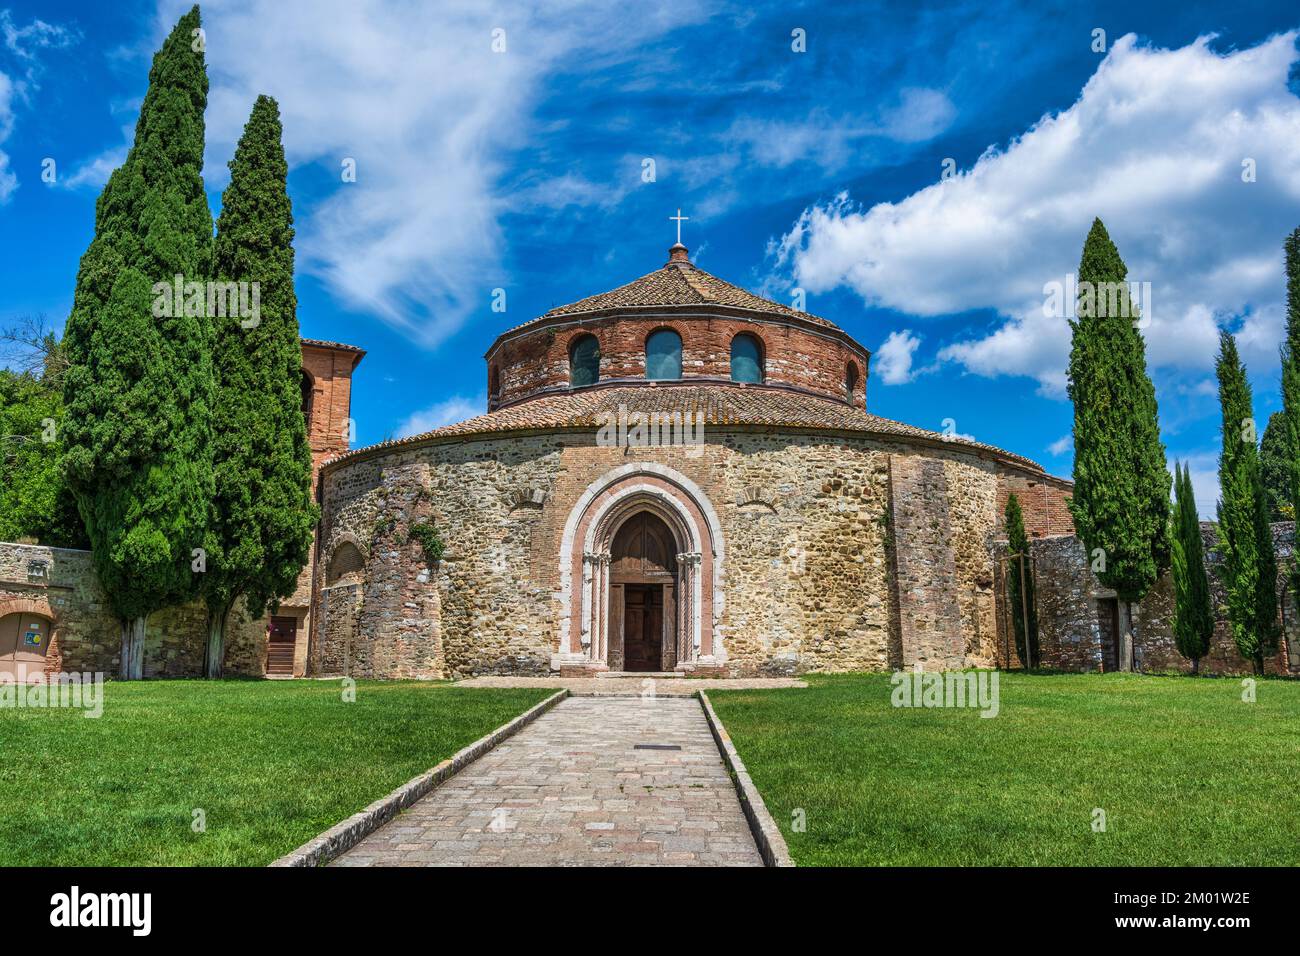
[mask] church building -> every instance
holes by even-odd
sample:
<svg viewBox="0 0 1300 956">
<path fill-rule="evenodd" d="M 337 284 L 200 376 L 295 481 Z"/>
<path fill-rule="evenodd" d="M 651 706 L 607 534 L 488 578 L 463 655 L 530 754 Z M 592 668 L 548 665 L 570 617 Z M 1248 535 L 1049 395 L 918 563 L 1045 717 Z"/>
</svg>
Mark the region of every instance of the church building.
<svg viewBox="0 0 1300 956">
<path fill-rule="evenodd" d="M 695 266 L 679 241 L 663 266 L 627 284 L 560 307 L 499 335 L 486 354 L 488 412 L 465 422 L 334 456 L 320 466 L 320 520 L 306 672 L 383 678 L 617 672 L 759 675 L 922 666 L 931 669 L 1006 663 L 998 542 L 1007 494 L 1018 494 L 1031 535 L 1069 534 L 1068 481 L 1048 475 L 1033 461 L 981 443 L 877 417 L 867 410 L 870 352 L 833 322 L 754 295 Z"/>
</svg>

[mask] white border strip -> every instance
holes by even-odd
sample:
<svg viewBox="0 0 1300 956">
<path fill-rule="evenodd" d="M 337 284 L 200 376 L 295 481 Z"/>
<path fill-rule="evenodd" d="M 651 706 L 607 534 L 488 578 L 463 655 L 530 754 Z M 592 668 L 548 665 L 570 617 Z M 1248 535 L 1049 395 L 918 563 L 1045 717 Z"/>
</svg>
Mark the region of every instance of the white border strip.
<svg viewBox="0 0 1300 956">
<path fill-rule="evenodd" d="M 561 690 L 482 738 L 343 821 L 272 863 L 270 867 L 307 867 L 324 865 L 348 850 L 459 771 L 545 713 L 569 695 L 569 690 Z"/>
</svg>

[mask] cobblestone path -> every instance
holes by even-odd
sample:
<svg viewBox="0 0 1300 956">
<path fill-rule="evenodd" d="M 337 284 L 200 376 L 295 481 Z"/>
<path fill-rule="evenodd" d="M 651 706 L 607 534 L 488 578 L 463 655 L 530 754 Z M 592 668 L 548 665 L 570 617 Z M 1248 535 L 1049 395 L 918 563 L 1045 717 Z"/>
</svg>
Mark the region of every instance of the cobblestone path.
<svg viewBox="0 0 1300 956">
<path fill-rule="evenodd" d="M 693 698 L 569 698 L 456 775 L 332 863 L 336 866 L 520 865 L 762 865 L 760 857 L 699 702 Z"/>
</svg>

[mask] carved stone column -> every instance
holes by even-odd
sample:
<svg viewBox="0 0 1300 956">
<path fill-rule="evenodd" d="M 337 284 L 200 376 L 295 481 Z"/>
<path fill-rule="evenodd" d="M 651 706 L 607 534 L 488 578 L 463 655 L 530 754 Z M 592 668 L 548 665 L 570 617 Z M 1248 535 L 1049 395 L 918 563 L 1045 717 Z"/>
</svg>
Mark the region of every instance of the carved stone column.
<svg viewBox="0 0 1300 956">
<path fill-rule="evenodd" d="M 700 635 L 696 626 L 697 610 L 696 594 L 699 577 L 699 569 L 702 559 L 702 554 L 698 552 L 684 552 L 676 555 L 679 572 L 678 605 L 678 663 L 698 659 L 700 647 Z"/>
<path fill-rule="evenodd" d="M 582 615 L 582 649 L 592 662 L 605 662 L 608 650 L 608 586 L 611 557 L 610 553 L 584 552 L 583 560 Z"/>
</svg>

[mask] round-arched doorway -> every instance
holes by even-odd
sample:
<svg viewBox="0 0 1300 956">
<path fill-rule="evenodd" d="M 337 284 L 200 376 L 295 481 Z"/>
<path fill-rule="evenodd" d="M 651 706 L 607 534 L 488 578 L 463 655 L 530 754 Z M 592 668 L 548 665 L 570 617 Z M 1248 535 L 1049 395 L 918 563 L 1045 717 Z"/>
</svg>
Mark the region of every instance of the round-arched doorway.
<svg viewBox="0 0 1300 956">
<path fill-rule="evenodd" d="M 659 463 L 643 462 L 617 467 L 590 484 L 572 507 L 563 535 L 560 558 L 561 586 L 565 622 L 553 666 L 620 671 L 689 671 L 726 662 L 715 623 L 724 608 L 721 587 L 724 546 L 716 513 L 701 490 L 685 476 Z"/>
<path fill-rule="evenodd" d="M 615 670 L 642 672 L 670 671 L 676 666 L 678 655 L 676 636 L 677 603 L 675 589 L 677 575 L 676 548 L 672 533 L 662 519 L 648 511 L 640 511 L 628 518 L 617 531 L 610 548 L 610 601 L 623 626 L 612 629 L 608 666 Z"/>
</svg>

